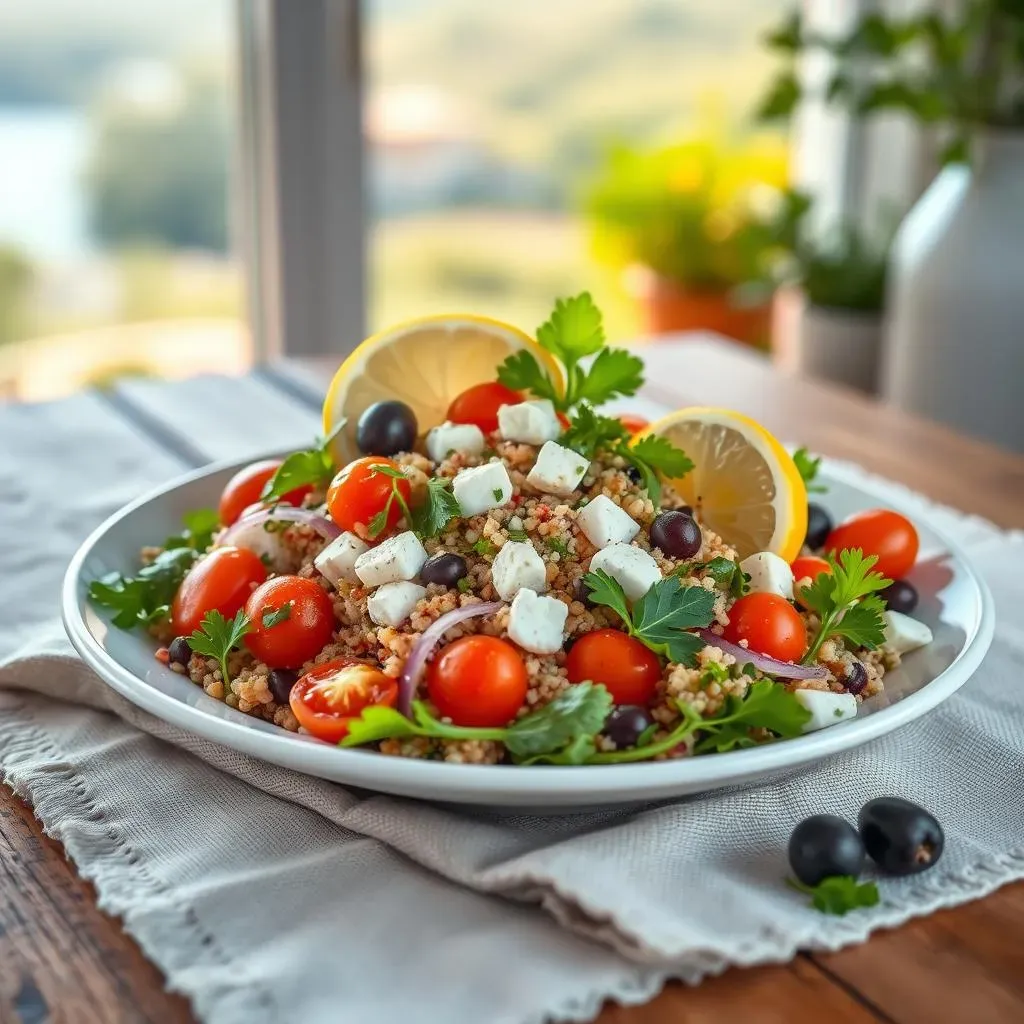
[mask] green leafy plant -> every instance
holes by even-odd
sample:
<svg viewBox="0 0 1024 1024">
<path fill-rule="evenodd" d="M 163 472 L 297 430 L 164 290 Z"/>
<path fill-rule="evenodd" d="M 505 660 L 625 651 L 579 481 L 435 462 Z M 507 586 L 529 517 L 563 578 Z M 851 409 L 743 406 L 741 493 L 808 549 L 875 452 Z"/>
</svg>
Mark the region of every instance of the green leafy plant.
<svg viewBox="0 0 1024 1024">
<path fill-rule="evenodd" d="M 810 886 L 790 878 L 785 881 L 790 887 L 811 897 L 811 905 L 820 912 L 833 915 L 841 916 L 855 909 L 877 905 L 881 899 L 875 882 L 858 883 L 854 876 L 833 876 L 824 879 L 815 886 Z"/>
<path fill-rule="evenodd" d="M 335 474 L 335 466 L 330 451 L 331 443 L 345 426 L 347 421 L 342 420 L 329 435 L 317 441 L 311 448 L 289 454 L 264 486 L 260 496 L 262 501 L 269 504 L 278 501 L 286 494 L 299 487 L 309 485 L 319 489 L 327 485 Z"/>
<path fill-rule="evenodd" d="M 793 452 L 793 459 L 799 473 L 804 482 L 808 493 L 823 493 L 827 491 L 826 487 L 816 482 L 822 459 L 811 455 L 804 446 Z"/>
<path fill-rule="evenodd" d="M 226 619 L 218 610 L 212 610 L 206 614 L 199 629 L 193 632 L 189 638 L 189 644 L 193 652 L 206 655 L 218 660 L 225 689 L 229 687 L 228 657 L 231 652 L 240 646 L 242 640 L 251 630 L 251 623 L 244 611 L 240 610 L 232 619 Z"/>
</svg>

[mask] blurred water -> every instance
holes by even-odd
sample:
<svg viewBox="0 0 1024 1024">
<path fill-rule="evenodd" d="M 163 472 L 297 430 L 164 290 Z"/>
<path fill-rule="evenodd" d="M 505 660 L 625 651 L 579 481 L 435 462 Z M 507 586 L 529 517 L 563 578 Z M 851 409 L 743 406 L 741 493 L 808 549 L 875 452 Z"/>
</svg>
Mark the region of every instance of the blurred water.
<svg viewBox="0 0 1024 1024">
<path fill-rule="evenodd" d="M 81 181 L 88 145 L 87 121 L 80 111 L 62 107 L 0 106 L 0 243 L 14 244 L 36 260 L 62 260 L 82 255 L 93 248 L 89 237 L 84 189 Z"/>
</svg>

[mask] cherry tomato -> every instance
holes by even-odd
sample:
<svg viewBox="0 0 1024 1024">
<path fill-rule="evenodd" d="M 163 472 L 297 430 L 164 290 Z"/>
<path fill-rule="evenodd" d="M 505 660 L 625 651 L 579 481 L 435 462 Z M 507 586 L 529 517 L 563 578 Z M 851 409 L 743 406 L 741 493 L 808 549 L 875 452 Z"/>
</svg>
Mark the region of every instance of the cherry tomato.
<svg viewBox="0 0 1024 1024">
<path fill-rule="evenodd" d="M 507 725 L 524 704 L 527 692 L 527 671 L 523 659 L 512 645 L 498 638 L 485 635 L 476 635 L 461 638 L 444 647 L 428 667 L 427 679 L 429 696 L 442 716 L 449 717 L 456 725 L 481 727 L 501 727 Z"/>
<path fill-rule="evenodd" d="M 291 690 L 289 701 L 290 707 L 300 725 L 316 738 L 336 744 L 347 735 L 351 719 L 359 716 L 365 707 L 372 706 L 394 707 L 398 694 L 398 683 L 373 666 L 352 657 L 345 657 L 321 664 L 300 677 Z"/>
<path fill-rule="evenodd" d="M 807 637 L 805 625 L 796 609 L 783 596 L 767 593 L 752 593 L 737 600 L 729 611 L 729 623 L 724 632 L 725 639 L 737 644 L 746 639 L 750 650 L 782 661 L 797 662 L 807 650 Z"/>
<path fill-rule="evenodd" d="M 877 509 L 858 513 L 848 518 L 831 532 L 825 541 L 825 549 L 836 556 L 844 549 L 861 548 L 865 555 L 879 556 L 873 569 L 892 579 L 901 579 L 912 567 L 917 557 L 919 540 L 916 530 L 911 522 L 898 512 L 885 509 Z"/>
<path fill-rule="evenodd" d="M 793 561 L 791 568 L 795 582 L 807 579 L 814 581 L 821 573 L 832 573 L 832 567 L 826 559 L 815 556 L 801 556 Z"/>
<path fill-rule="evenodd" d="M 251 631 L 245 638 L 245 643 L 255 656 L 272 668 L 297 668 L 315 656 L 331 639 L 334 627 L 334 617 L 331 599 L 314 580 L 292 575 L 286 575 L 269 579 L 250 594 L 244 608 L 251 624 Z"/>
<path fill-rule="evenodd" d="M 271 478 L 281 464 L 281 460 L 264 460 L 252 464 L 236 472 L 227 483 L 221 497 L 219 505 L 219 516 L 222 524 L 229 525 L 241 518 L 251 505 L 259 504 L 260 495 L 266 482 Z M 312 485 L 303 485 L 285 494 L 279 501 L 283 504 L 299 506 L 307 494 L 313 490 Z"/>
<path fill-rule="evenodd" d="M 403 514 L 400 502 L 391 500 L 395 484 L 407 505 L 410 499 L 411 487 L 407 478 L 398 479 L 381 472 L 375 472 L 375 467 L 384 467 L 397 472 L 401 468 L 393 460 L 378 456 L 369 456 L 352 461 L 334 477 L 327 494 L 327 503 L 330 514 L 335 523 L 345 531 L 354 532 L 357 524 L 368 526 L 375 515 L 388 506 L 385 529 L 381 531 L 381 535 L 393 528 Z"/>
<path fill-rule="evenodd" d="M 622 425 L 633 436 L 649 425 L 649 421 L 643 417 L 635 414 L 625 413 L 617 417 Z"/>
<path fill-rule="evenodd" d="M 476 424 L 486 435 L 498 429 L 498 410 L 501 405 L 516 404 L 523 400 L 521 394 L 496 381 L 475 385 L 465 390 L 453 400 L 448 410 L 447 417 L 450 422 Z"/>
<path fill-rule="evenodd" d="M 603 684 L 607 688 L 616 704 L 629 705 L 647 705 L 653 698 L 662 675 L 662 668 L 657 655 L 637 640 L 615 629 L 605 628 L 585 634 L 573 644 L 568 654 L 566 665 L 570 682 L 577 683 L 587 680 Z"/>
<path fill-rule="evenodd" d="M 267 570 L 257 554 L 247 549 L 225 546 L 213 550 L 190 570 L 181 583 L 172 603 L 172 624 L 176 634 L 187 636 L 199 628 L 205 615 L 212 610 L 217 610 L 226 618 L 232 618 L 246 603 L 254 586 L 266 580 Z"/>
</svg>

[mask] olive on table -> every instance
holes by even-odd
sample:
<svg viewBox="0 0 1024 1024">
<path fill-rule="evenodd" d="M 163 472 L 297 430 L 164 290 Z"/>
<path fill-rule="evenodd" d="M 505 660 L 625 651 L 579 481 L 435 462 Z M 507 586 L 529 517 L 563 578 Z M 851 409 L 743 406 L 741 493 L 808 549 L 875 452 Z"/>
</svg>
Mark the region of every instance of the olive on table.
<svg viewBox="0 0 1024 1024">
<path fill-rule="evenodd" d="M 636 705 L 622 705 L 615 708 L 607 718 L 603 731 L 616 745 L 617 749 L 622 749 L 636 746 L 640 737 L 655 721 L 644 707 Z"/>
<path fill-rule="evenodd" d="M 822 548 L 828 536 L 834 528 L 834 523 L 828 512 L 821 506 L 815 503 L 808 503 L 808 522 L 805 540 L 805 545 L 815 551 Z"/>
<path fill-rule="evenodd" d="M 286 669 L 274 669 L 268 675 L 268 685 L 275 701 L 279 704 L 288 705 L 292 689 L 298 678 L 298 672 Z"/>
<path fill-rule="evenodd" d="M 906 614 L 912 613 L 917 606 L 919 598 L 916 588 L 910 583 L 905 580 L 896 580 L 878 594 L 889 610 Z"/>
<path fill-rule="evenodd" d="M 858 824 L 868 855 L 888 874 L 900 876 L 918 873 L 934 865 L 941 857 L 944 845 L 944 834 L 941 826 L 934 816 L 920 806 L 901 798 L 884 797 L 871 800 L 861 809 Z"/>
<path fill-rule="evenodd" d="M 651 524 L 649 532 L 651 543 L 670 558 L 690 558 L 700 551 L 702 543 L 701 529 L 691 515 L 678 510 L 667 510 L 658 513 Z"/>
<path fill-rule="evenodd" d="M 789 863 L 798 880 L 807 886 L 816 886 L 826 878 L 837 876 L 859 876 L 865 863 L 865 845 L 857 831 L 850 823 L 835 815 L 819 814 L 805 819 L 798 824 L 791 835 L 788 850 Z"/>
<path fill-rule="evenodd" d="M 184 636 L 178 636 L 169 644 L 168 649 L 169 661 L 184 666 L 188 666 L 192 652 L 188 639 Z"/>
<path fill-rule="evenodd" d="M 424 583 L 431 583 L 453 588 L 468 572 L 468 567 L 464 558 L 458 554 L 445 552 L 433 555 L 425 561 L 420 571 L 420 577 Z"/>
<path fill-rule="evenodd" d="M 418 426 L 414 411 L 403 402 L 395 400 L 378 401 L 370 406 L 361 414 L 357 425 L 356 440 L 359 450 L 365 454 L 390 456 L 402 451 L 411 451 L 417 436 Z"/>
</svg>

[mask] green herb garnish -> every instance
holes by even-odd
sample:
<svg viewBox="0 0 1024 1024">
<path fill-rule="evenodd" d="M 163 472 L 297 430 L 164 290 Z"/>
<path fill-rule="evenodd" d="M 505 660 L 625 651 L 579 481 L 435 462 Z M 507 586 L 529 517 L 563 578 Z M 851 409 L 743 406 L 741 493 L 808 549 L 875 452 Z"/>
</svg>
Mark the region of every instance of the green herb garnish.
<svg viewBox="0 0 1024 1024">
<path fill-rule="evenodd" d="M 741 569 L 738 559 L 731 560 L 722 556 L 716 556 L 703 566 L 705 572 L 715 581 L 716 587 L 727 591 L 730 595 L 738 598 L 744 595 L 749 589 L 750 576 Z"/>
<path fill-rule="evenodd" d="M 179 533 L 166 538 L 163 546 L 167 550 L 178 548 L 189 548 L 199 553 L 203 552 L 212 544 L 213 535 L 220 527 L 219 513 L 214 509 L 200 509 L 184 513 L 183 519 L 184 529 Z"/>
<path fill-rule="evenodd" d="M 206 614 L 199 629 L 193 632 L 189 638 L 189 644 L 193 652 L 199 653 L 218 659 L 223 682 L 227 691 L 230 681 L 227 664 L 229 654 L 240 645 L 242 638 L 251 631 L 251 623 L 244 611 L 240 610 L 231 620 L 226 619 L 219 611 L 213 610 Z"/>
<path fill-rule="evenodd" d="M 497 550 L 496 546 L 486 538 L 479 538 L 472 546 L 472 550 L 477 554 L 481 556 L 488 556 L 494 554 Z"/>
<path fill-rule="evenodd" d="M 460 593 L 464 594 L 471 592 L 471 584 L 466 576 L 458 578 L 456 586 Z"/>
<path fill-rule="evenodd" d="M 261 612 L 261 620 L 263 628 L 268 629 L 290 619 L 293 602 L 287 601 L 278 608 L 264 607 Z"/>
<path fill-rule="evenodd" d="M 815 483 L 822 459 L 818 457 L 812 457 L 806 448 L 802 447 L 794 452 L 792 457 L 798 471 L 805 484 L 808 493 L 823 493 L 828 490 L 825 486 Z"/>
<path fill-rule="evenodd" d="M 799 736 L 811 715 L 784 686 L 769 680 L 760 680 L 751 684 L 743 699 L 730 695 L 721 711 L 714 716 L 703 720 L 700 727 L 704 735 L 695 748 L 695 753 L 722 752 L 738 748 L 758 745 L 750 735 L 751 729 L 767 729 L 777 736 L 788 738 Z"/>
<path fill-rule="evenodd" d="M 88 594 L 92 603 L 114 610 L 113 624 L 122 630 L 140 626 L 148 626 L 169 616 L 171 603 L 182 580 L 196 560 L 197 551 L 186 547 L 179 547 L 161 552 L 151 564 L 141 568 L 134 577 L 111 573 L 90 583 Z"/>
<path fill-rule="evenodd" d="M 312 448 L 292 453 L 285 458 L 274 474 L 265 484 L 260 496 L 261 501 L 269 504 L 277 501 L 294 489 L 305 486 L 311 486 L 315 489 L 320 489 L 330 482 L 335 472 L 335 465 L 329 450 L 331 444 L 348 422 L 343 419 L 327 437 L 317 440 Z"/>
<path fill-rule="evenodd" d="M 367 525 L 369 537 L 374 540 L 386 529 L 393 504 L 397 502 L 407 523 L 412 525 L 413 517 L 408 505 L 399 487 L 399 481 L 407 479 L 404 473 L 388 465 L 378 464 L 371 468 L 371 475 L 383 475 L 391 478 L 392 483 L 391 492 L 383 508 L 375 514 Z"/>
<path fill-rule="evenodd" d="M 563 556 L 567 556 L 569 552 L 568 542 L 559 537 L 549 536 L 545 540 L 545 544 L 551 550 Z"/>
<path fill-rule="evenodd" d="M 445 478 L 435 477 L 428 480 L 425 495 L 421 503 L 414 508 L 412 518 L 413 529 L 423 540 L 438 536 L 447 526 L 450 521 L 462 515 L 459 503 L 450 489 L 451 481 Z"/>
<path fill-rule="evenodd" d="M 809 886 L 789 877 L 785 880 L 791 888 L 811 896 L 811 905 L 820 912 L 840 916 L 859 908 L 875 906 L 880 902 L 880 896 L 877 886 L 874 882 L 858 883 L 854 876 L 833 876 L 823 880 L 815 886 Z"/>
</svg>

